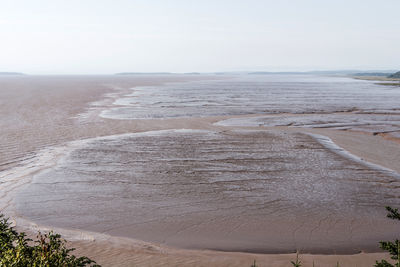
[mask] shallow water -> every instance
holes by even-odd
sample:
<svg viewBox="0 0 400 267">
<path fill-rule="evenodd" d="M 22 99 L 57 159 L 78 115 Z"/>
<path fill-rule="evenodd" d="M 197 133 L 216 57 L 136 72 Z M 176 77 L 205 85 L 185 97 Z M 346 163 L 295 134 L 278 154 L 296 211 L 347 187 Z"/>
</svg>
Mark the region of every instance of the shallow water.
<svg viewBox="0 0 400 267">
<path fill-rule="evenodd" d="M 113 107 L 102 112 L 102 117 L 116 119 L 129 119 L 162 118 L 203 116 L 253 114 L 268 113 L 303 113 L 349 111 L 359 110 L 372 112 L 399 113 L 400 90 L 395 87 L 377 85 L 370 81 L 355 80 L 350 78 L 297 75 L 288 76 L 282 75 L 242 75 L 233 79 L 214 81 L 201 81 L 168 85 L 164 86 L 134 88 L 133 93 L 116 100 Z"/>
<path fill-rule="evenodd" d="M 379 113 L 369 113 L 356 112 L 348 113 L 308 114 L 294 115 L 290 114 L 280 115 L 266 115 L 249 118 L 232 118 L 218 122 L 216 125 L 227 126 L 242 126 L 253 127 L 260 126 L 264 127 L 279 126 L 301 127 L 310 128 L 327 128 L 341 130 L 350 130 L 374 133 L 389 133 L 400 132 L 400 113 L 395 113 L 393 109 L 390 113 L 383 114 Z"/>
<path fill-rule="evenodd" d="M 297 250 L 319 252 L 356 252 L 360 250 L 376 250 L 378 241 L 399 232 L 397 225 L 385 218 L 384 205 L 400 205 L 398 197 L 399 177 L 381 170 L 375 170 L 341 156 L 326 148 L 309 136 L 302 134 L 254 131 L 238 131 L 222 133 L 207 131 L 171 130 L 94 139 L 83 143 L 81 147 L 75 149 L 54 168 L 35 176 L 32 183 L 19 192 L 16 200 L 18 212 L 40 224 L 87 230 L 128 237 L 179 247 L 239 251 L 268 252 L 287 252 Z"/>
<path fill-rule="evenodd" d="M 96 128 L 90 124 L 96 112 L 87 116 L 80 114 L 59 122 L 64 128 L 52 135 L 57 141 L 67 130 L 77 141 L 61 150 L 70 148 L 70 152 L 57 162 L 48 161 L 55 166 L 34 176 L 33 181 L 18 191 L 14 202 L 19 215 L 42 225 L 98 232 L 186 248 L 263 252 L 291 252 L 299 249 L 304 252 L 352 253 L 360 250 L 377 251 L 378 241 L 388 239 L 399 233 L 398 226 L 385 218 L 384 205 L 399 206 L 399 178 L 397 174 L 352 159 L 327 143 L 302 133 L 270 131 L 231 131 L 173 130 L 139 133 L 82 140 L 78 139 L 110 134 L 136 132 L 144 128 L 149 129 L 171 128 L 169 120 L 146 121 L 140 127 L 135 119 L 202 117 L 217 115 L 265 114 L 261 117 L 224 120 L 217 124 L 228 126 L 286 126 L 311 127 L 369 131 L 396 131 L 399 126 L 399 109 L 400 89 L 376 85 L 372 82 L 335 77 L 297 76 L 244 76 L 231 79 L 168 84 L 164 86 L 135 87 L 130 94 L 120 97 L 110 106 L 107 101 L 96 102 L 88 106 L 88 110 L 102 111 L 101 116 L 112 120 L 96 120 Z M 28 141 L 32 142 L 40 137 L 32 135 Z M 40 128 L 45 134 L 50 124 Z M 110 100 L 119 94 L 106 95 Z M 177 123 L 181 127 L 186 127 L 185 123 Z M 211 125 L 207 125 L 208 129 L 217 129 Z M 187 121 L 192 127 L 194 122 Z"/>
</svg>

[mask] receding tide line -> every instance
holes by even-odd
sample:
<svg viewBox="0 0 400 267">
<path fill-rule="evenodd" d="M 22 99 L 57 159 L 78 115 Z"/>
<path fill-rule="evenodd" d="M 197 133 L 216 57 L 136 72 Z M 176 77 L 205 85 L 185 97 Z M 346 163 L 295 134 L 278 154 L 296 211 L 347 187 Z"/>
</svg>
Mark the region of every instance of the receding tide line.
<svg viewBox="0 0 400 267">
<path fill-rule="evenodd" d="M 345 158 L 349 159 L 353 161 L 361 164 L 371 169 L 376 170 L 382 172 L 386 173 L 385 174 L 394 178 L 400 179 L 400 174 L 397 172 L 393 170 L 374 163 L 369 162 L 353 154 L 341 147 L 334 143 L 329 137 L 322 135 L 311 133 L 302 132 L 302 134 L 304 134 L 310 136 L 316 140 L 319 143 L 331 151 Z"/>
</svg>

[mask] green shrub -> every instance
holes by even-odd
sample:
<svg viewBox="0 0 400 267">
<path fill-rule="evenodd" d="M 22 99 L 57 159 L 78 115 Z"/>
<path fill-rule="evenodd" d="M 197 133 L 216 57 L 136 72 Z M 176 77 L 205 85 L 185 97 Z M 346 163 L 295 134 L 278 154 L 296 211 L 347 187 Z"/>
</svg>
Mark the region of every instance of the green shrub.
<svg viewBox="0 0 400 267">
<path fill-rule="evenodd" d="M 386 241 L 381 241 L 380 244 L 380 248 L 387 251 L 391 254 L 392 259 L 397 261 L 398 262 L 394 265 L 391 264 L 385 260 L 381 260 L 380 262 L 376 261 L 375 267 L 400 267 L 400 241 L 396 239 L 394 242 Z M 400 214 L 398 211 L 398 209 L 394 209 L 390 207 L 385 207 L 388 212 L 387 217 L 394 220 L 400 220 Z"/>
<path fill-rule="evenodd" d="M 297 250 L 296 257 L 296 261 L 291 261 L 291 264 L 295 267 L 301 267 L 302 265 L 301 261 L 299 259 L 299 254 Z"/>
<path fill-rule="evenodd" d="M 86 257 L 77 257 L 70 254 L 74 249 L 72 248 L 66 248 L 66 241 L 62 239 L 60 235 L 52 232 L 45 234 L 38 233 L 37 240 L 33 241 L 32 239 L 27 238 L 25 232 L 18 233 L 10 224 L 7 218 L 0 214 L 0 266 L 31 267 L 54 267 L 62 266 L 66 267 L 99 266 L 92 260 Z"/>
</svg>

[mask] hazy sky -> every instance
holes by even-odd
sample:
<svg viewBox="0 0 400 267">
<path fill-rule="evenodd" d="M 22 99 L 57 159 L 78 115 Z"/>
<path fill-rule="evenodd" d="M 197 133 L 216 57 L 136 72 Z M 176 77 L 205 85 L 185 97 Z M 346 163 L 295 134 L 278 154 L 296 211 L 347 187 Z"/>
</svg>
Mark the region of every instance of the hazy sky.
<svg viewBox="0 0 400 267">
<path fill-rule="evenodd" d="M 362 69 L 400 69 L 400 0 L 228 0 L 141 0 L 0 0 L 0 71 L 17 71 L 34 74 L 67 73 L 90 74 L 98 73 L 167 71 L 171 72 L 261 70 Z"/>
</svg>

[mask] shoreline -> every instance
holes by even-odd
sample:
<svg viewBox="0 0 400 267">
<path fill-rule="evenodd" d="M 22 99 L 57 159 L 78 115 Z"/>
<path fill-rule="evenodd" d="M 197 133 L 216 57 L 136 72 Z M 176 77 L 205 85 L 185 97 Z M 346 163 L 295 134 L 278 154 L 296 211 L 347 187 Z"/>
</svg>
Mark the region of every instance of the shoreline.
<svg viewBox="0 0 400 267">
<path fill-rule="evenodd" d="M 353 79 L 369 81 L 373 81 L 377 82 L 374 84 L 386 86 L 400 87 L 400 79 L 398 78 L 390 78 L 382 76 L 349 76 L 353 78 Z"/>
<path fill-rule="evenodd" d="M 295 258 L 295 254 L 260 254 L 237 252 L 230 252 L 199 250 L 176 249 L 136 240 L 127 240 L 123 238 L 105 236 L 103 240 L 94 239 L 78 240 L 71 239 L 71 245 L 77 248 L 77 254 L 86 255 L 104 265 L 115 265 L 122 266 L 130 266 L 133 262 L 149 266 L 167 262 L 171 265 L 181 263 L 197 266 L 243 266 L 250 265 L 255 258 L 258 265 L 267 262 L 276 266 L 287 266 L 289 262 Z M 384 167 L 395 167 L 394 163 L 385 161 L 382 155 L 387 153 L 391 146 L 387 141 L 391 143 L 395 141 L 384 140 L 381 136 L 374 136 L 369 134 L 349 132 L 327 129 L 309 129 L 289 127 L 235 127 L 235 129 L 247 129 L 252 128 L 267 131 L 271 129 L 295 132 L 307 132 L 324 135 L 332 139 L 334 143 L 353 154 L 376 164 L 385 163 Z M 258 117 L 266 114 L 249 114 L 241 116 L 224 116 L 197 118 L 180 118 L 156 120 L 136 120 L 117 122 L 110 119 L 96 118 L 99 124 L 106 124 L 121 127 L 112 132 L 118 132 L 114 135 L 127 134 L 149 130 L 165 130 L 188 126 L 188 128 L 224 131 L 231 127 L 213 125 L 215 123 L 225 119 L 241 117 Z M 311 263 L 314 259 L 324 264 L 334 264 L 338 260 L 345 265 L 354 261 L 369 264 L 375 260 L 388 258 L 386 253 L 361 253 L 348 255 L 316 254 L 301 254 L 304 264 Z M 110 130 L 99 131 L 94 138 L 101 137 L 107 137 Z M 367 146 L 372 144 L 376 146 L 383 146 L 388 150 L 372 150 Z M 35 226 L 31 228 L 27 228 L 33 235 L 36 230 Z M 57 150 L 57 146 L 51 146 L 44 149 Z M 91 109 L 87 105 L 94 102 L 92 101 L 86 104 L 84 110 Z M 61 233 L 75 230 L 60 229 Z M 104 93 L 99 96 L 98 101 L 102 101 Z M 80 139 L 66 143 L 85 141 Z M 89 118 L 97 116 L 95 111 Z M 39 229 L 48 228 L 39 225 Z M 127 87 L 124 92 L 131 91 Z M 359 140 L 356 144 L 352 143 L 355 140 Z M 397 146 L 393 151 L 399 151 Z M 109 88 L 111 94 L 114 89 Z M 63 147 L 64 141 L 59 144 Z M 39 163 L 33 163 L 36 167 Z M 133 251 L 138 255 L 132 255 Z M 131 259 L 131 263 L 125 263 Z M 360 138 L 360 135 L 367 137 Z M 400 170 L 399 166 L 396 171 Z M 94 128 L 102 128 L 98 126 Z M 135 247 L 139 243 L 139 247 Z"/>
</svg>

